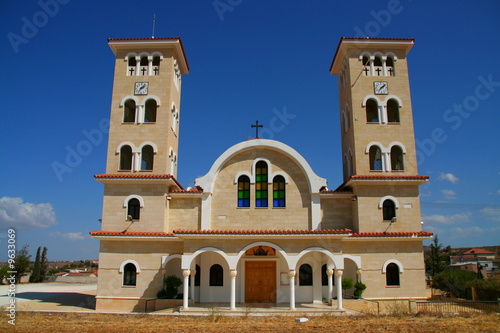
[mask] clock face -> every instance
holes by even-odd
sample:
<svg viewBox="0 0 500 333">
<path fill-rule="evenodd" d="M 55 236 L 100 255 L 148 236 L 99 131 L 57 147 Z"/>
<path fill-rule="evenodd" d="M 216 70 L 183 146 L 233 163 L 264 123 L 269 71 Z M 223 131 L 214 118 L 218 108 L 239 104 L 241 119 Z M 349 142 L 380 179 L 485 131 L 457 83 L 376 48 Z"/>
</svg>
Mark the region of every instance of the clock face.
<svg viewBox="0 0 500 333">
<path fill-rule="evenodd" d="M 147 95 L 148 93 L 148 86 L 149 86 L 148 82 L 136 82 L 134 88 L 134 94 L 137 95 Z"/>
<path fill-rule="evenodd" d="M 374 90 L 375 94 L 388 94 L 388 83 L 385 81 L 375 81 L 374 84 Z"/>
</svg>

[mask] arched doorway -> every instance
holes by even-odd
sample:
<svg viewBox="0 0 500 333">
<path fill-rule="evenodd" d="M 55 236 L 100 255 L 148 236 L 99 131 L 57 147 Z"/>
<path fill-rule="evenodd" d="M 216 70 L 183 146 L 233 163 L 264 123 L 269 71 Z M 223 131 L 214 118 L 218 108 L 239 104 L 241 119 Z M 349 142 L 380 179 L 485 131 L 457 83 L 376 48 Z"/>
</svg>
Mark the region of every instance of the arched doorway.
<svg viewBox="0 0 500 333">
<path fill-rule="evenodd" d="M 245 303 L 276 303 L 277 285 L 277 256 L 275 248 L 265 245 L 259 245 L 246 250 L 244 255 L 245 261 Z"/>
</svg>

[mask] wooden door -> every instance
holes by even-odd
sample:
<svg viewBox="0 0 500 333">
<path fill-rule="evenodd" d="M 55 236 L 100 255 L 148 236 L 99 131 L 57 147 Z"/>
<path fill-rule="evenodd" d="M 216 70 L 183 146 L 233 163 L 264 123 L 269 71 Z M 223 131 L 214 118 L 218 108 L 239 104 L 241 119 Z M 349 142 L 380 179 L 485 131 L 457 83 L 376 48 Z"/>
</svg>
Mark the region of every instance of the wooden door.
<svg viewBox="0 0 500 333">
<path fill-rule="evenodd" d="M 276 303 L 276 261 L 246 261 L 245 266 L 245 303 Z"/>
</svg>

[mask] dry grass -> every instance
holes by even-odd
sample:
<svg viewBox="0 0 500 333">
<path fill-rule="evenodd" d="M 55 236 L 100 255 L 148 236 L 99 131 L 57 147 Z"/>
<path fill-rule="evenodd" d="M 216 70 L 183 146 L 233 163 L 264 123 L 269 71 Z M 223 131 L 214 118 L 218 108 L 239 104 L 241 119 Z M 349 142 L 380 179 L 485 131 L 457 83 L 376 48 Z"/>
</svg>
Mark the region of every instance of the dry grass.
<svg viewBox="0 0 500 333">
<path fill-rule="evenodd" d="M 496 314 L 487 315 L 455 316 L 356 316 L 327 316 L 309 317 L 309 321 L 304 323 L 295 323 L 295 318 L 301 316 L 279 317 L 266 316 L 262 317 L 250 316 L 221 316 L 217 314 L 204 317 L 182 316 L 89 314 L 78 314 L 70 313 L 58 314 L 21 312 L 17 314 L 15 327 L 7 323 L 7 315 L 2 315 L 3 319 L 0 323 L 0 331 L 35 332 L 121 332 L 129 331 L 138 332 L 201 332 L 205 333 L 225 332 L 324 332 L 328 331 L 341 332 L 450 332 L 454 331 L 469 332 L 500 332 L 500 316 Z"/>
</svg>

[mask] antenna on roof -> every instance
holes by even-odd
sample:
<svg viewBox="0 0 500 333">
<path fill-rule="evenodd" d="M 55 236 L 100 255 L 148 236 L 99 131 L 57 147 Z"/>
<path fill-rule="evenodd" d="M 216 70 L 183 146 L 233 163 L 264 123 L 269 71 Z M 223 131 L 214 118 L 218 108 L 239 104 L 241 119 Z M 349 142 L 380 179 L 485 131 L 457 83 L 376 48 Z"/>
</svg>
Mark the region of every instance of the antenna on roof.
<svg viewBox="0 0 500 333">
<path fill-rule="evenodd" d="M 152 39 L 154 39 L 155 24 L 156 22 L 155 13 L 153 19 L 152 34 Z"/>
</svg>

